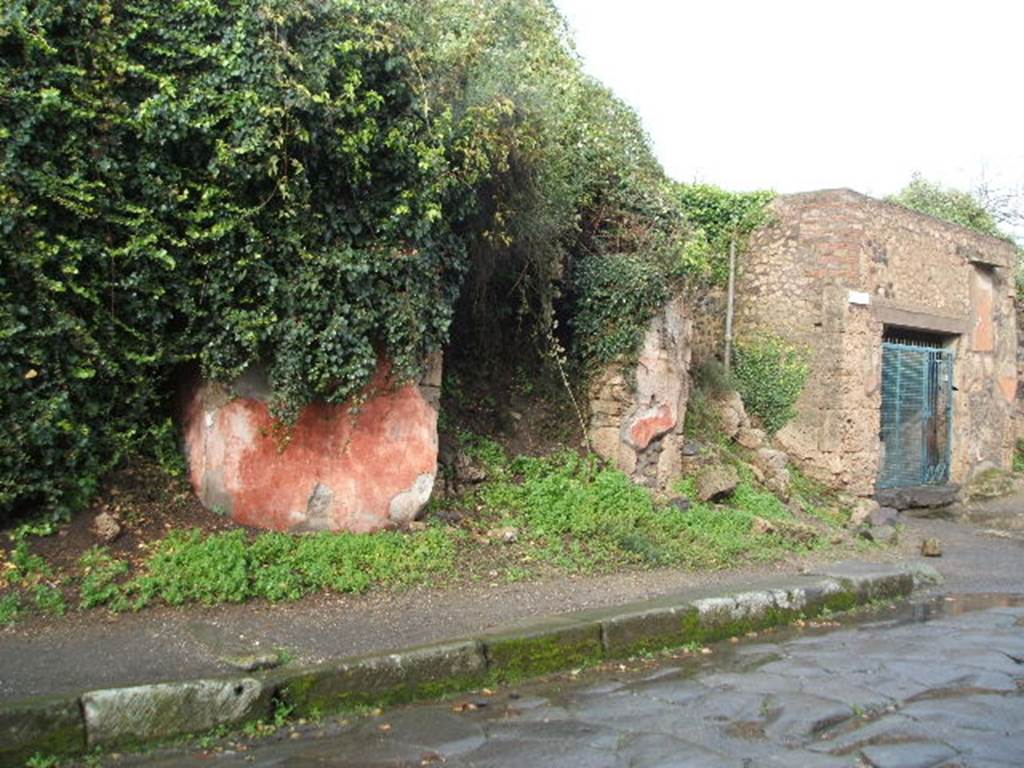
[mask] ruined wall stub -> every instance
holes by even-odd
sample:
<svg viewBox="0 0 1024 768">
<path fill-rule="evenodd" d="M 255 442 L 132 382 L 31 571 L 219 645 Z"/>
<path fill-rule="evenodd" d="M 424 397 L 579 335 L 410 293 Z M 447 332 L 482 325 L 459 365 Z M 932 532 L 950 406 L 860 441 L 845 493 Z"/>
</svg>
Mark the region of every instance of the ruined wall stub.
<svg viewBox="0 0 1024 768">
<path fill-rule="evenodd" d="M 1016 387 L 1017 328 L 1013 302 L 1015 249 L 1010 244 L 899 206 L 875 200 L 846 189 L 782 196 L 772 204 L 774 222 L 756 232 L 740 265 L 737 286 L 736 331 L 740 336 L 767 330 L 810 350 L 811 376 L 798 404 L 798 417 L 777 434 L 778 442 L 816 478 L 860 495 L 872 494 L 880 460 L 881 342 L 885 325 L 914 328 L 946 335 L 956 353 L 951 481 L 962 483 L 984 468 L 1010 466 Z"/>
<path fill-rule="evenodd" d="M 684 420 L 689 396 L 692 322 L 687 314 L 684 299 L 677 297 L 666 304 L 648 325 L 640 352 L 635 362 L 611 364 L 593 376 L 589 393 L 589 437 L 593 450 L 644 485 L 662 488 L 680 475 Z"/>
<path fill-rule="evenodd" d="M 438 449 L 437 418 L 441 378 L 441 354 L 432 355 L 419 383 L 394 386 L 386 363 L 381 363 L 361 405 L 316 403 L 306 406 L 293 426 L 285 428 L 273 419 L 268 408 L 269 390 L 262 372 L 250 371 L 231 386 L 198 382 L 185 393 L 183 420 L 190 479 L 202 503 L 245 525 L 292 532 L 331 530 L 366 532 L 405 525 L 413 521 L 429 500 L 436 477 Z"/>
</svg>

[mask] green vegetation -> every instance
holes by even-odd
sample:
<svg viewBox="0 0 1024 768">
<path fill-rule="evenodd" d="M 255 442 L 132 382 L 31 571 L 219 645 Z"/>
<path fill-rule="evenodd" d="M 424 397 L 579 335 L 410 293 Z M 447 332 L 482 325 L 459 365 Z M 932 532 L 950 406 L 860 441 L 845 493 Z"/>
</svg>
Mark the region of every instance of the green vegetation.
<svg viewBox="0 0 1024 768">
<path fill-rule="evenodd" d="M 89 555 L 95 567 L 83 579 L 81 607 L 107 604 L 116 609 L 139 609 L 157 601 L 172 605 L 191 603 L 218 604 L 261 598 L 273 601 L 294 600 L 311 593 L 328 590 L 338 592 L 362 592 L 370 588 L 426 583 L 431 577 L 452 570 L 458 535 L 436 526 L 422 532 L 407 535 L 385 532 L 369 536 L 343 533 L 296 536 L 280 533 L 263 533 L 251 539 L 241 530 L 203 536 L 198 531 L 174 532 L 156 544 L 139 574 L 118 585 L 114 580 L 128 569 L 98 550 Z"/>
<path fill-rule="evenodd" d="M 130 570 L 130 563 L 113 558 L 104 547 L 94 547 L 80 558 L 79 565 L 82 573 L 80 591 L 79 608 L 86 609 L 113 602 L 120 594 L 120 587 L 116 581 Z"/>
<path fill-rule="evenodd" d="M 18 540 L 0 569 L 0 623 L 9 623 L 34 614 L 61 615 L 69 605 L 82 611 L 102 607 L 117 611 L 138 610 L 154 604 L 176 605 L 237 603 L 252 599 L 295 600 L 316 592 L 360 593 L 373 589 L 396 589 L 419 584 L 455 584 L 476 581 L 518 581 L 556 572 L 585 573 L 656 567 L 715 569 L 757 562 L 768 562 L 826 547 L 847 519 L 827 490 L 794 473 L 792 498 L 788 506 L 758 484 L 741 459 L 719 445 L 720 460 L 737 463 L 741 482 L 732 496 L 722 504 L 699 503 L 692 479 L 683 479 L 674 490 L 692 501 L 686 509 L 661 500 L 593 457 L 566 451 L 545 457 L 509 457 L 497 442 L 463 432 L 462 448 L 486 473 L 487 479 L 436 505 L 436 511 L 460 522 L 443 525 L 438 523 L 410 533 L 382 532 L 368 535 L 339 533 L 292 534 L 278 533 L 174 531 L 148 545 L 142 555 L 128 558 L 97 546 L 85 552 L 74 565 L 58 569 L 32 551 L 30 538 Z"/>
<path fill-rule="evenodd" d="M 776 432 L 796 415 L 795 406 L 809 374 L 809 366 L 803 351 L 776 337 L 766 335 L 752 338 L 738 340 L 733 349 L 733 359 L 732 380 L 748 411 L 760 418 L 766 430 L 770 433 Z"/>
<path fill-rule="evenodd" d="M 738 250 L 742 251 L 753 230 L 768 222 L 770 216 L 767 207 L 775 195 L 770 191 L 759 191 L 744 193 L 729 192 L 708 184 L 677 184 L 674 192 L 682 206 L 687 220 L 694 229 L 686 246 L 684 267 L 704 270 L 714 284 L 725 285 L 728 278 L 728 254 L 731 240 L 735 239 Z"/>
<path fill-rule="evenodd" d="M 926 180 L 916 173 L 909 184 L 896 194 L 890 196 L 886 199 L 917 211 L 990 235 L 1004 239 L 1009 238 L 1000 231 L 993 215 L 970 193 L 941 186 Z"/>
<path fill-rule="evenodd" d="M 1012 467 L 1013 472 L 1018 473 L 1024 473 L 1024 440 L 1017 440 L 1015 444 Z"/>
<path fill-rule="evenodd" d="M 675 566 L 699 568 L 722 568 L 742 562 L 774 560 L 794 551 L 806 551 L 824 544 L 817 536 L 793 537 L 785 524 L 795 520 L 785 505 L 769 492 L 758 487 L 746 473 L 733 497 L 724 505 L 694 502 L 685 511 L 654 499 L 648 491 L 632 483 L 624 473 L 600 466 L 594 459 L 567 453 L 545 458 L 520 458 L 511 462 L 506 475 L 486 485 L 480 493 L 481 502 L 496 515 L 496 524 L 516 527 L 527 540 L 530 556 L 570 570 L 591 571 L 627 566 Z M 782 522 L 773 533 L 761 533 L 753 528 L 755 518 Z M 692 480 L 686 479 L 676 487 L 678 493 L 691 499 L 697 498 Z"/>
<path fill-rule="evenodd" d="M 59 0 L 44 4 L 14 0 L 0 25 L 0 232 L 0 428 L 7 437 L 0 452 L 0 516 L 27 504 L 60 514 L 79 507 L 94 494 L 98 477 L 128 454 L 146 449 L 171 472 L 181 472 L 167 415 L 171 383 L 189 365 L 211 380 L 229 381 L 254 364 L 268 371 L 274 412 L 289 423 L 310 400 L 342 402 L 362 391 L 383 355 L 399 380 L 415 377 L 425 354 L 444 345 L 453 331 L 466 349 L 509 349 L 495 340 L 513 335 L 548 353 L 568 348 L 585 364 L 628 354 L 661 295 L 672 285 L 721 279 L 725 238 L 756 224 L 767 195 L 737 196 L 706 186 L 679 186 L 664 177 L 635 113 L 582 71 L 561 17 L 547 0 L 429 0 L 401 5 L 378 0 L 225 0 L 112 4 L 107 0 Z M 629 306 L 611 306 L 604 297 L 628 294 Z"/>
<path fill-rule="evenodd" d="M 890 201 L 985 234 L 1016 243 L 1012 237 L 1000 229 L 999 223 L 1018 221 L 1020 214 L 1008 210 L 996 200 L 983 185 L 975 194 L 942 186 L 928 181 L 915 173 L 910 183 L 898 193 L 886 199 Z M 1024 250 L 1018 245 L 1018 260 L 1016 274 L 1017 295 L 1024 299 Z"/>
</svg>

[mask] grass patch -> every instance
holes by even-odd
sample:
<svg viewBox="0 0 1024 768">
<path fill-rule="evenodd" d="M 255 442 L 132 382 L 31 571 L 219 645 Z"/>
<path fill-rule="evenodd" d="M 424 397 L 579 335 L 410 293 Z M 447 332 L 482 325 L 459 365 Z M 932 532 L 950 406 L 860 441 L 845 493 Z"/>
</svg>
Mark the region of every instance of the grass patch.
<svg viewBox="0 0 1024 768">
<path fill-rule="evenodd" d="M 32 614 L 63 615 L 69 604 L 79 609 L 138 610 L 153 604 L 173 605 L 239 603 L 256 598 L 283 602 L 322 592 L 359 593 L 376 588 L 390 589 L 426 583 L 513 582 L 561 572 L 606 572 L 630 568 L 671 567 L 711 569 L 771 561 L 829 546 L 833 533 L 846 519 L 827 490 L 793 472 L 793 505 L 827 524 L 816 529 L 800 522 L 786 504 L 756 483 L 750 469 L 734 456 L 740 476 L 739 486 L 724 504 L 694 502 L 685 510 L 660 500 L 596 458 L 567 451 L 547 457 L 509 457 L 496 442 L 465 433 L 459 440 L 469 459 L 486 470 L 486 480 L 466 488 L 460 496 L 436 502 L 453 522 L 412 532 L 286 534 L 273 532 L 255 534 L 241 529 L 204 533 L 197 529 L 171 532 L 130 557 L 114 555 L 106 547 L 93 547 L 56 575 L 46 560 L 32 553 L 28 539 L 19 539 L 0 566 L 0 623 L 9 623 Z M 691 499 L 697 498 L 692 479 L 684 479 L 672 490 Z"/>
<path fill-rule="evenodd" d="M 513 461 L 504 476 L 487 484 L 479 493 L 483 507 L 498 515 L 496 523 L 516 527 L 527 541 L 532 555 L 567 570 L 585 571 L 606 570 L 626 565 L 719 568 L 745 561 L 771 561 L 795 551 L 807 551 L 825 543 L 813 535 L 796 542 L 782 524 L 777 534 L 757 532 L 753 526 L 755 518 L 797 524 L 790 510 L 773 494 L 757 486 L 746 472 L 728 505 L 694 503 L 687 511 L 656 501 L 648 491 L 632 483 L 624 473 L 600 465 L 594 458 L 565 453 L 543 458 L 520 458 Z M 676 490 L 689 498 L 695 497 L 692 479 L 681 481 Z"/>
<path fill-rule="evenodd" d="M 458 537 L 449 530 L 435 526 L 425 531 L 407 534 L 384 532 L 371 535 L 324 533 L 299 536 L 274 532 L 261 534 L 251 539 L 241 530 L 203 536 L 198 530 L 174 533 L 159 542 L 147 560 L 143 573 L 118 587 L 106 602 L 138 609 L 156 601 L 174 605 L 197 603 L 209 605 L 263 598 L 272 601 L 293 600 L 318 591 L 359 593 L 376 586 L 392 586 L 422 583 L 453 568 Z"/>
</svg>

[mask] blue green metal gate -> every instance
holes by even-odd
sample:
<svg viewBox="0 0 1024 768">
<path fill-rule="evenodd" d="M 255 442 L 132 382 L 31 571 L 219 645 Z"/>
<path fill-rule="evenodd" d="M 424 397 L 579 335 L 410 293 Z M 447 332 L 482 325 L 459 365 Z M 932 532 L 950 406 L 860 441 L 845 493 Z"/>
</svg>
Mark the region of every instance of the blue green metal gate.
<svg viewBox="0 0 1024 768">
<path fill-rule="evenodd" d="M 882 401 L 881 424 L 882 460 L 877 485 L 881 488 L 901 487 L 947 483 L 949 476 L 952 434 L 952 412 L 954 352 L 937 344 L 888 340 L 883 343 L 882 372 Z"/>
</svg>

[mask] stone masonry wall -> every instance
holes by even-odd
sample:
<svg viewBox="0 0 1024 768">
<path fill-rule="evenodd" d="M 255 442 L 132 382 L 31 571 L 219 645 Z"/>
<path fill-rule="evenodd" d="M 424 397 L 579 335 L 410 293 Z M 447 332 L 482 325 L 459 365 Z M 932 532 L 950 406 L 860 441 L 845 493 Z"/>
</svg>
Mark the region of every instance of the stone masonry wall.
<svg viewBox="0 0 1024 768">
<path fill-rule="evenodd" d="M 291 428 L 283 428 L 269 413 L 267 383 L 260 371 L 250 371 L 230 387 L 208 382 L 194 384 L 185 395 L 183 421 L 190 479 L 203 504 L 245 525 L 285 531 L 342 530 L 364 532 L 406 525 L 415 519 L 430 498 L 437 472 L 437 411 L 440 391 L 441 357 L 439 353 L 431 359 L 421 382 L 393 387 L 386 364 L 381 364 L 360 405 L 316 403 L 307 406 Z"/>
<path fill-rule="evenodd" d="M 727 294 L 724 288 L 712 287 L 698 291 L 693 291 L 685 297 L 687 311 L 692 320 L 691 347 L 691 364 L 695 369 L 706 363 L 713 360 L 721 360 L 724 353 L 725 321 L 727 306 Z"/>
<path fill-rule="evenodd" d="M 861 495 L 872 494 L 880 460 L 881 342 L 885 325 L 915 328 L 945 335 L 956 352 L 952 481 L 963 482 L 982 469 L 1010 465 L 1017 376 L 1017 331 L 1013 300 L 1014 248 L 1003 241 L 847 190 L 830 190 L 779 197 L 773 204 L 774 222 L 755 233 L 739 268 L 735 326 L 739 337 L 768 330 L 809 350 L 812 374 L 798 404 L 799 416 L 777 434 L 778 442 L 816 478 Z"/>
<path fill-rule="evenodd" d="M 609 365 L 593 377 L 589 393 L 589 437 L 593 450 L 631 476 L 635 482 L 662 489 L 680 475 L 684 422 L 690 387 L 691 338 L 693 323 L 687 314 L 684 299 L 677 297 L 671 301 L 651 320 L 635 365 L 620 363 Z"/>
</svg>

